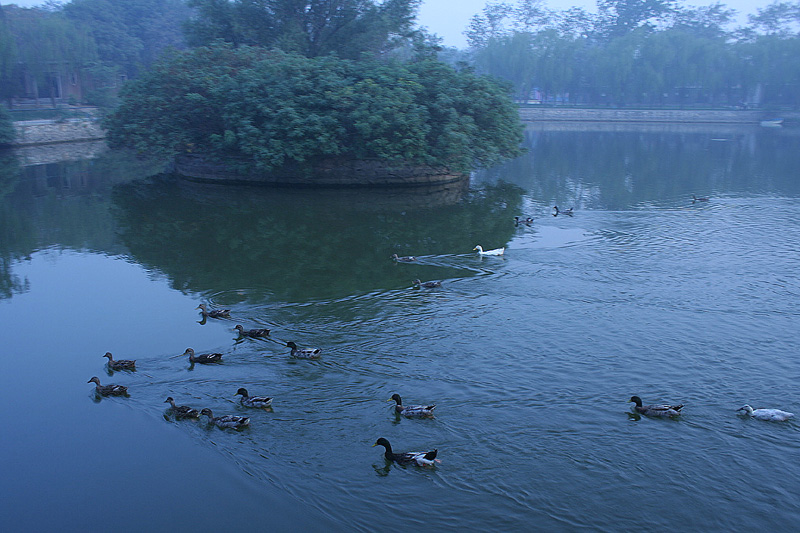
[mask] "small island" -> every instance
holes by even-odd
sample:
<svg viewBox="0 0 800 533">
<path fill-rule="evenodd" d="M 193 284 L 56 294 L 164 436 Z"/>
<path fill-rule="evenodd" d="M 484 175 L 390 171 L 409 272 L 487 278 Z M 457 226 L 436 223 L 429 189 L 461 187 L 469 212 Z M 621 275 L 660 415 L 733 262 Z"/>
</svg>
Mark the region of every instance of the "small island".
<svg viewBox="0 0 800 533">
<path fill-rule="evenodd" d="M 120 106 L 106 120 L 109 145 L 175 158 L 175 172 L 189 178 L 216 182 L 308 186 L 382 186 L 442 184 L 463 179 L 473 169 L 489 166 L 520 153 L 522 130 L 517 108 L 509 96 L 509 89 L 490 77 L 475 75 L 469 68 L 458 70 L 428 54 L 419 54 L 410 60 L 380 58 L 342 59 L 333 54 L 309 58 L 299 53 L 254 46 L 235 46 L 220 41 L 170 55 L 122 89 Z"/>
</svg>

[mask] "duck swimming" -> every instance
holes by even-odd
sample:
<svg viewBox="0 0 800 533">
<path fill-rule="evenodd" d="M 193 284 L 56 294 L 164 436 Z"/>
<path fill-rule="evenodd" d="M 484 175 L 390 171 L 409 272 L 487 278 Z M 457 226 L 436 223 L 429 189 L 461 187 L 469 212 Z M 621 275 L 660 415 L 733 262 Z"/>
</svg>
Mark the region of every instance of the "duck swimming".
<svg viewBox="0 0 800 533">
<path fill-rule="evenodd" d="M 214 417 L 212 412 L 208 407 L 201 410 L 200 415 L 208 416 L 210 422 L 221 428 L 231 428 L 238 429 L 249 425 L 250 420 L 249 417 L 245 417 L 232 415 L 226 415 L 219 417 Z"/>
<path fill-rule="evenodd" d="M 692 195 L 692 203 L 701 202 L 708 202 L 710 198 L 706 197 L 698 197 L 694 195 Z"/>
<path fill-rule="evenodd" d="M 493 249 L 484 251 L 480 245 L 477 245 L 472 249 L 478 251 L 478 254 L 482 256 L 499 256 L 504 254 L 505 248 Z"/>
<path fill-rule="evenodd" d="M 217 363 L 221 362 L 223 355 L 220 353 L 216 353 L 202 354 L 195 356 L 195 351 L 191 348 L 187 348 L 183 355 L 188 355 L 191 364 L 198 363 L 204 364 Z"/>
<path fill-rule="evenodd" d="M 788 412 L 777 409 L 766 409 L 764 408 L 754 409 L 749 405 L 745 405 L 736 411 L 745 411 L 747 415 L 760 420 L 775 421 L 785 421 L 793 417 L 793 413 Z"/>
<path fill-rule="evenodd" d="M 298 348 L 296 344 L 292 341 L 286 342 L 286 346 L 291 348 L 290 356 L 303 359 L 316 359 L 320 357 L 321 350 L 318 348 Z"/>
<path fill-rule="evenodd" d="M 98 377 L 92 377 L 87 383 L 96 383 L 96 393 L 102 396 L 123 396 L 127 395 L 127 387 L 125 386 L 113 384 L 105 385 L 101 385 Z"/>
<path fill-rule="evenodd" d="M 200 309 L 201 313 L 204 317 L 215 318 L 230 318 L 230 309 L 216 309 L 208 310 L 206 304 L 201 304 L 195 309 Z"/>
<path fill-rule="evenodd" d="M 410 418 L 434 417 L 433 412 L 436 406 L 435 404 L 429 405 L 414 405 L 402 406 L 402 400 L 399 394 L 395 393 L 388 401 L 396 401 L 395 412 L 400 415 Z"/>
<path fill-rule="evenodd" d="M 560 214 L 566 215 L 571 217 L 572 215 L 573 217 L 573 208 L 570 208 L 566 210 L 560 211 L 557 205 L 552 208 L 556 211 L 553 214 L 554 218 Z"/>
<path fill-rule="evenodd" d="M 238 330 L 240 337 L 260 338 L 267 337 L 270 333 L 270 329 L 265 328 L 261 328 L 245 330 L 242 325 L 236 325 L 234 329 Z"/>
<path fill-rule="evenodd" d="M 173 397 L 168 397 L 165 401 L 165 403 L 170 403 L 171 406 L 170 409 L 175 416 L 175 417 L 180 419 L 185 418 L 199 418 L 199 412 L 195 409 L 188 406 L 176 406 Z"/>
<path fill-rule="evenodd" d="M 241 395 L 240 402 L 242 406 L 249 407 L 266 408 L 271 406 L 272 401 L 272 397 L 258 396 L 249 396 L 248 391 L 244 388 L 239 388 L 235 395 Z"/>
<path fill-rule="evenodd" d="M 674 405 L 658 405 L 656 404 L 643 406 L 641 399 L 637 396 L 632 396 L 629 401 L 635 403 L 635 412 L 648 416 L 672 417 L 681 415 L 680 411 L 684 404 Z"/>
<path fill-rule="evenodd" d="M 395 253 L 390 257 L 396 262 L 411 262 L 416 261 L 416 257 L 412 256 L 399 256 Z"/>
<path fill-rule="evenodd" d="M 414 464 L 418 466 L 433 466 L 435 462 L 440 462 L 436 459 L 438 452 L 438 448 L 428 452 L 415 452 L 393 453 L 391 445 L 387 439 L 383 438 L 379 438 L 373 446 L 384 446 L 385 450 L 384 457 L 389 461 L 395 462 L 402 465 Z"/>
<path fill-rule="evenodd" d="M 412 282 L 415 288 L 434 288 L 441 287 L 441 281 L 431 281 L 421 282 L 418 278 Z"/>
<path fill-rule="evenodd" d="M 111 352 L 107 352 L 103 357 L 108 358 L 108 367 L 113 370 L 135 370 L 135 360 L 114 360 Z"/>
<path fill-rule="evenodd" d="M 534 222 L 534 221 L 533 217 L 530 217 L 522 218 L 519 216 L 515 216 L 514 218 L 515 226 L 519 226 L 522 224 L 529 226 Z"/>
</svg>

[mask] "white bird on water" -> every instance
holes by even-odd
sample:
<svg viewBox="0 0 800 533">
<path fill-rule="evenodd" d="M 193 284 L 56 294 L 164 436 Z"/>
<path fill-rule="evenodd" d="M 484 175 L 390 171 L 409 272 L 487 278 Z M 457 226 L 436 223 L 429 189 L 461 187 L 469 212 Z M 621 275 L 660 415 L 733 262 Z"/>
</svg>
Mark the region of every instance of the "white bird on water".
<svg viewBox="0 0 800 533">
<path fill-rule="evenodd" d="M 793 413 L 788 412 L 777 409 L 766 409 L 764 408 L 754 409 L 749 405 L 745 405 L 736 411 L 745 411 L 750 416 L 759 420 L 776 421 L 785 421 L 793 417 Z"/>
<path fill-rule="evenodd" d="M 479 255 L 484 256 L 484 255 L 497 256 L 503 255 L 505 248 L 501 248 L 490 250 L 484 251 L 480 245 L 476 245 L 473 250 L 477 250 Z"/>
</svg>

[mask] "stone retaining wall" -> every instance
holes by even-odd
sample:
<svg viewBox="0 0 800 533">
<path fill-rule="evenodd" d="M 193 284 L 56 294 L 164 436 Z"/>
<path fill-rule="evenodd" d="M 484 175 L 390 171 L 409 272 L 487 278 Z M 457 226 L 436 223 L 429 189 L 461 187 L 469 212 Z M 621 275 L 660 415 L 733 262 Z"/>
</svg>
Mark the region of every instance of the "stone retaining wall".
<svg viewBox="0 0 800 533">
<path fill-rule="evenodd" d="M 182 155 L 175 159 L 174 170 L 177 175 L 194 180 L 219 183 L 256 184 L 299 187 L 399 187 L 438 185 L 457 182 L 469 177 L 465 174 L 452 172 L 448 169 L 403 163 L 389 163 L 371 160 L 330 160 L 317 163 L 311 173 L 288 167 L 269 173 L 240 173 L 223 163 L 207 162 L 199 155 Z"/>
<path fill-rule="evenodd" d="M 16 139 L 12 146 L 47 144 L 81 141 L 98 140 L 105 138 L 105 131 L 100 125 L 99 121 L 95 119 L 68 119 L 63 121 L 48 120 L 18 121 L 13 123 L 16 134 Z"/>
<path fill-rule="evenodd" d="M 38 145 L 27 145 L 13 146 L 11 150 L 22 166 L 34 166 L 69 161 L 76 161 L 95 158 L 107 150 L 107 146 L 104 140 L 80 142 L 68 142 L 56 144 Z"/>
<path fill-rule="evenodd" d="M 741 110 L 657 110 L 613 109 L 588 109 L 539 107 L 521 107 L 520 112 L 520 118 L 526 122 L 542 121 L 609 122 L 671 123 L 757 124 L 763 119 L 776 118 L 763 111 Z M 781 118 L 798 120 L 800 114 L 793 112 L 780 114 Z"/>
</svg>

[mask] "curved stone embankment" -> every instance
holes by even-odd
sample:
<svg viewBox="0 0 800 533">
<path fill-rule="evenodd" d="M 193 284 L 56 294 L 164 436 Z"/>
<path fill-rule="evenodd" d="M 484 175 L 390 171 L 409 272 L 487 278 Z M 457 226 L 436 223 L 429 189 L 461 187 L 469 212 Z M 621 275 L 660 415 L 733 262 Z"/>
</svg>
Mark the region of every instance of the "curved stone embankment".
<svg viewBox="0 0 800 533">
<path fill-rule="evenodd" d="M 13 122 L 16 138 L 12 146 L 20 146 L 64 143 L 105 139 L 106 133 L 97 119 L 68 119 L 63 121 L 51 120 L 17 121 Z"/>
<path fill-rule="evenodd" d="M 173 170 L 182 177 L 199 181 L 216 183 L 245 184 L 302 187 L 407 187 L 439 185 L 457 182 L 468 179 L 468 174 L 454 173 L 443 167 L 439 168 L 400 162 L 392 163 L 370 160 L 329 160 L 318 163 L 310 173 L 289 167 L 268 173 L 239 173 L 226 164 L 206 161 L 199 155 L 187 154 L 176 157 Z"/>
</svg>

